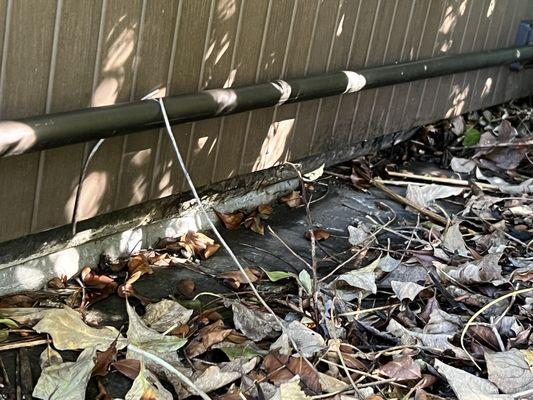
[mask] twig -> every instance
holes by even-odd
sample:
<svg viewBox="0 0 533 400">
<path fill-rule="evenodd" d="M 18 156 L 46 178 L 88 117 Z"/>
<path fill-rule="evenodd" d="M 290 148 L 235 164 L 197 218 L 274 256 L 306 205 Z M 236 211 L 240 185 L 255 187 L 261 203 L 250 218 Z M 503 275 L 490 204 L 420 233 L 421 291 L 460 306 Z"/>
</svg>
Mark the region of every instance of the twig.
<svg viewBox="0 0 533 400">
<path fill-rule="evenodd" d="M 526 289 L 517 290 L 506 294 L 490 302 L 483 307 L 475 313 L 472 316 L 468 321 L 462 331 L 460 338 L 460 343 L 463 350 L 464 350 L 468 357 L 480 371 L 482 370 L 476 362 L 472 356 L 466 349 L 464 339 L 468 330 L 472 325 L 477 317 L 490 308 L 496 304 L 510 297 L 516 296 L 533 291 L 533 288 L 524 288 Z"/>
<path fill-rule="evenodd" d="M 412 201 L 390 189 L 384 185 L 380 179 L 375 179 L 370 182 L 375 186 L 375 187 L 383 191 L 393 199 L 397 201 L 414 209 L 420 213 L 444 226 L 447 226 L 449 222 L 447 219 L 436 213 Z"/>
<path fill-rule="evenodd" d="M 0 351 L 3 351 L 16 349 L 36 346 L 49 343 L 51 342 L 47 339 L 35 339 L 33 340 L 8 343 L 1 345 L 0 346 Z"/>
<path fill-rule="evenodd" d="M 398 303 L 394 304 L 366 309 L 358 310 L 339 314 L 339 316 L 352 316 L 364 314 L 373 312 L 378 311 L 396 308 L 397 307 L 401 305 L 401 303 Z"/>
<path fill-rule="evenodd" d="M 270 233 L 286 248 L 290 251 L 292 255 L 293 255 L 299 260 L 303 263 L 311 270 L 312 270 L 312 266 L 301 256 L 298 254 L 288 246 L 284 240 L 268 225 L 267 224 L 267 228 Z"/>
<path fill-rule="evenodd" d="M 387 174 L 394 177 L 409 178 L 422 181 L 442 183 L 451 185 L 469 187 L 474 184 L 482 189 L 496 191 L 500 192 L 502 190 L 496 185 L 490 184 L 474 181 L 471 182 L 466 180 L 461 179 L 438 177 L 434 177 L 414 174 L 412 173 L 408 173 L 389 171 L 387 169 Z"/>
<path fill-rule="evenodd" d="M 213 400 L 209 396 L 194 384 L 191 380 L 170 364 L 164 360 L 151 353 L 144 350 L 130 343 L 127 348 L 149 359 L 155 363 L 165 368 L 171 372 L 175 375 L 184 383 L 188 386 L 198 395 L 205 400 Z"/>
</svg>

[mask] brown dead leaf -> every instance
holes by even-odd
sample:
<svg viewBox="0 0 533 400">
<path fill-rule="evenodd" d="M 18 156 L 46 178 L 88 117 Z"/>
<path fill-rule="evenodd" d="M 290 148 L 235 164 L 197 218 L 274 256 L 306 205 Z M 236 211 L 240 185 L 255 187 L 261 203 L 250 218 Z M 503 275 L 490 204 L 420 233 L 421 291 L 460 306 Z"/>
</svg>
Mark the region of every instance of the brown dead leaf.
<svg viewBox="0 0 533 400">
<path fill-rule="evenodd" d="M 239 289 L 242 285 L 247 283 L 245 276 L 238 270 L 233 270 L 235 271 L 230 271 L 218 274 L 218 276 L 223 279 L 230 286 L 235 289 Z M 261 271 L 251 268 L 244 268 L 246 274 L 252 283 L 255 283 L 261 276 Z"/>
<path fill-rule="evenodd" d="M 318 230 L 313 230 L 313 235 L 316 241 L 319 241 L 328 239 L 331 235 L 331 233 L 326 230 L 322 229 L 316 229 Z M 306 231 L 305 234 L 305 238 L 309 240 L 311 240 L 311 235 L 310 231 Z"/>
<path fill-rule="evenodd" d="M 218 244 L 213 244 L 211 245 L 207 245 L 203 255 L 205 259 L 207 259 L 209 258 L 219 250 L 221 246 Z"/>
<path fill-rule="evenodd" d="M 270 215 L 273 211 L 273 207 L 270 205 L 268 204 L 258 205 L 257 210 L 258 212 L 263 215 Z"/>
<path fill-rule="evenodd" d="M 301 203 L 300 191 L 294 191 L 289 194 L 280 198 L 280 202 L 285 204 L 291 208 L 293 208 L 298 207 Z"/>
<path fill-rule="evenodd" d="M 92 376 L 103 376 L 107 375 L 110 366 L 116 359 L 117 352 L 116 343 L 116 339 L 109 347 L 107 350 L 101 352 L 97 351 L 96 355 L 95 364 L 92 371 Z"/>
<path fill-rule="evenodd" d="M 137 272 L 138 272 L 142 275 L 146 273 L 150 274 L 154 272 L 153 271 L 145 255 L 141 253 L 131 257 L 128 261 L 128 270 L 130 276 Z"/>
<path fill-rule="evenodd" d="M 17 294 L 13 295 L 10 295 L 0 298 L 0 308 L 31 308 L 37 301 L 36 297 L 26 294 Z"/>
<path fill-rule="evenodd" d="M 422 377 L 419 365 L 415 363 L 410 355 L 403 355 L 387 363 L 380 368 L 379 368 L 378 372 L 390 378 L 395 379 L 399 381 L 409 380 L 413 380 L 418 379 Z"/>
<path fill-rule="evenodd" d="M 136 378 L 139 373 L 140 369 L 140 361 L 135 359 L 124 359 L 113 362 L 111 365 L 118 371 L 127 377 L 133 380 Z"/>
<path fill-rule="evenodd" d="M 290 380 L 297 374 L 300 378 L 303 386 L 316 393 L 320 393 L 321 387 L 319 376 L 316 372 L 305 360 L 300 357 L 291 357 L 279 354 L 277 351 L 273 351 L 266 356 L 263 362 L 263 367 L 267 372 L 270 381 L 277 385 L 284 383 Z"/>
<path fill-rule="evenodd" d="M 226 229 L 231 230 L 237 230 L 240 226 L 244 219 L 245 215 L 242 211 L 238 211 L 233 213 L 223 213 L 215 211 L 217 215 L 224 225 Z"/>
<path fill-rule="evenodd" d="M 214 240 L 210 238 L 206 235 L 200 232 L 189 231 L 189 232 L 181 236 L 179 244 L 190 254 L 196 256 L 205 256 L 205 252 L 209 256 L 213 254 L 218 248 L 214 249 L 215 244 Z"/>
<path fill-rule="evenodd" d="M 228 329 L 224 324 L 223 320 L 218 320 L 212 324 L 202 328 L 198 332 L 196 336 L 185 349 L 188 357 L 193 358 L 206 352 L 212 346 L 225 340 L 228 335 L 232 332 L 232 329 Z"/>
<path fill-rule="evenodd" d="M 185 278 L 187 279 L 183 279 L 178 282 L 177 287 L 178 292 L 186 298 L 189 299 L 194 297 L 196 289 L 196 285 L 195 281 L 189 278 Z"/>
</svg>

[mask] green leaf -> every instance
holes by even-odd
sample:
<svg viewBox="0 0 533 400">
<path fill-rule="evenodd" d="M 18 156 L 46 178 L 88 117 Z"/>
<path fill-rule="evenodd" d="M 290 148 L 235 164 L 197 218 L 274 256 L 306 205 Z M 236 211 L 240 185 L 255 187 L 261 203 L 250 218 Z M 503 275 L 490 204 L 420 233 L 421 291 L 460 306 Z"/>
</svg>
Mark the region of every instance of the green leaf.
<svg viewBox="0 0 533 400">
<path fill-rule="evenodd" d="M 284 271 L 268 271 L 263 269 L 263 270 L 267 276 L 270 281 L 275 282 L 284 279 L 297 276 L 293 273 Z"/>
<path fill-rule="evenodd" d="M 8 339 L 9 333 L 7 330 L 0 330 L 0 342 L 2 342 Z"/>
<path fill-rule="evenodd" d="M 298 279 L 300 283 L 305 290 L 308 294 L 312 294 L 313 290 L 312 289 L 312 281 L 310 276 L 307 270 L 302 270 L 299 274 Z"/>
<path fill-rule="evenodd" d="M 478 143 L 481 137 L 481 132 L 478 130 L 474 128 L 469 128 L 466 132 L 463 138 L 462 142 L 464 146 L 470 146 L 474 145 Z"/>
<path fill-rule="evenodd" d="M 250 359 L 257 356 L 262 355 L 252 348 L 245 346 L 240 347 L 236 346 L 226 346 L 222 347 L 217 347 L 226 354 L 229 359 L 232 360 L 243 357 L 243 358 Z"/>
<path fill-rule="evenodd" d="M 12 319 L 6 318 L 0 318 L 0 324 L 6 325 L 8 327 L 13 329 L 17 329 L 18 328 L 18 324 L 14 321 Z"/>
</svg>

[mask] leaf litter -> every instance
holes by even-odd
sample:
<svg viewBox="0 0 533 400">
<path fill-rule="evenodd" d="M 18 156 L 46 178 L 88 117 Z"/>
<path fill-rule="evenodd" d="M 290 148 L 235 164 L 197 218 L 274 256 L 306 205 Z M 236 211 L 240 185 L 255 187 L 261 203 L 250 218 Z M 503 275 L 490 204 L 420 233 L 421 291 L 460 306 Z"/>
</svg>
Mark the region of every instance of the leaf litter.
<svg viewBox="0 0 533 400">
<path fill-rule="evenodd" d="M 276 204 L 264 204 L 253 209 L 217 212 L 221 227 L 237 235 L 258 234 L 261 240 L 273 239 L 288 256 L 274 265 L 257 264 L 251 258 L 243 270 L 228 265 L 223 271 L 208 271 L 203 263 L 224 253 L 211 232 L 187 232 L 179 236 L 162 238 L 152 247 L 115 261 L 102 257 L 98 265 L 86 267 L 77 278 L 68 280 L 60 276 L 50 282 L 47 291 L 12 295 L 0 299 L 0 350 L 37 347 L 41 372 L 32 386 L 33 396 L 42 399 L 84 399 L 92 383 L 98 390 L 98 399 L 114 398 L 107 382 L 121 375 L 128 386 L 120 396 L 127 399 L 192 398 L 281 400 L 325 398 L 338 399 L 520 399 L 533 397 L 533 203 L 531 199 L 531 108 L 512 103 L 420 128 L 411 139 L 377 154 L 307 174 L 300 171 L 300 188 L 281 196 Z M 371 196 L 382 212 L 364 215 L 347 214 L 343 233 L 313 220 L 313 206 L 334 185 L 346 186 L 356 196 L 361 192 Z M 175 291 L 155 301 L 138 287 L 162 268 L 197 272 L 227 288 L 223 293 L 203 293 L 194 277 L 182 277 Z M 307 222 L 302 236 L 307 244 L 306 252 L 265 229 L 280 208 L 288 215 L 305 212 Z M 112 328 L 90 318 L 94 308 L 113 297 L 121 300 L 127 312 L 127 324 Z M 3 379 L 6 396 L 15 392 L 14 383 Z M 254 296 L 251 283 L 270 309 Z"/>
</svg>

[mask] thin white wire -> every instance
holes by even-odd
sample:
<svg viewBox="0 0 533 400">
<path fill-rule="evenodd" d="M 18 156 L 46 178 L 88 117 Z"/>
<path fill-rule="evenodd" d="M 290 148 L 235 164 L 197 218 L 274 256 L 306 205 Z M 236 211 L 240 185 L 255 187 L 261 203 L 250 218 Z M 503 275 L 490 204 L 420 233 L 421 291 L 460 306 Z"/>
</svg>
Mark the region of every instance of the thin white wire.
<svg viewBox="0 0 533 400">
<path fill-rule="evenodd" d="M 309 361 L 305 358 L 292 337 L 287 331 L 283 323 L 261 296 L 241 264 L 232 250 L 226 242 L 209 216 L 197 192 L 194 184 L 187 169 L 184 161 L 180 152 L 172 130 L 164 104 L 163 98 L 156 99 L 158 100 L 160 106 L 169 140 L 171 144 L 177 159 L 183 172 L 188 185 L 203 215 L 219 241 L 226 250 L 230 257 L 241 273 L 254 294 L 263 307 L 274 317 L 282 332 L 287 335 L 294 349 L 309 363 Z"/>
</svg>

